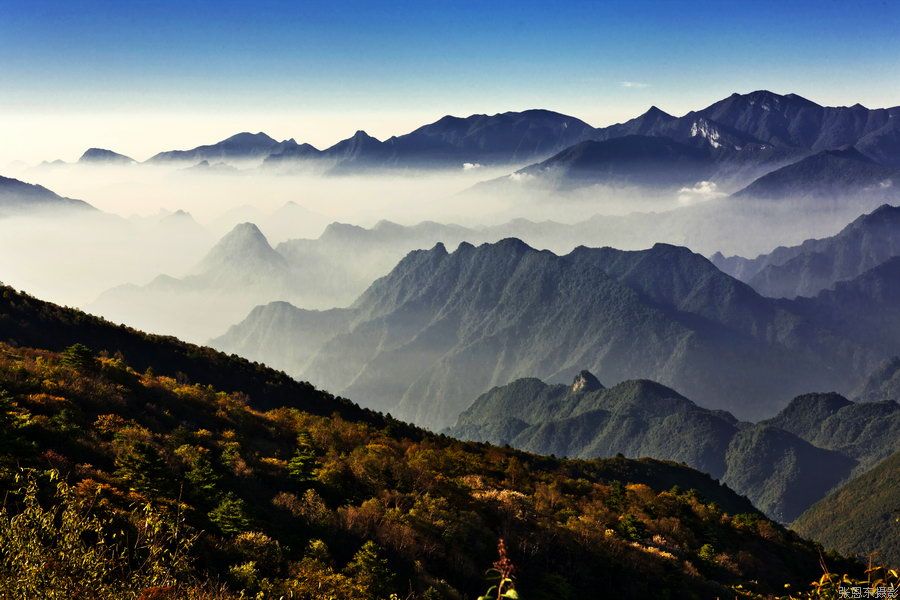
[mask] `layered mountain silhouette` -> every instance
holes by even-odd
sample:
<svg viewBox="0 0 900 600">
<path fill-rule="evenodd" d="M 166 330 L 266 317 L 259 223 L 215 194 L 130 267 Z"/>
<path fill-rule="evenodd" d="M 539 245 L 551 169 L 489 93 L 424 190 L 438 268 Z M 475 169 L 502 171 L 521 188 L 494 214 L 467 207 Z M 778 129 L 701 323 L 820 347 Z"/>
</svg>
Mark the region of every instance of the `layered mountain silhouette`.
<svg viewBox="0 0 900 600">
<path fill-rule="evenodd" d="M 842 201 L 842 195 L 876 194 L 891 198 L 895 192 L 888 189 L 896 178 L 900 160 L 900 137 L 896 131 L 900 108 L 870 110 L 859 105 L 851 107 L 824 107 L 794 94 L 781 95 L 762 90 L 746 94 L 735 94 L 706 108 L 677 117 L 652 106 L 645 114 L 625 122 L 596 129 L 588 140 L 610 145 L 584 144 L 570 148 L 540 164 L 534 164 L 511 175 L 511 179 L 520 186 L 523 178 L 562 189 L 593 184 L 635 184 L 676 189 L 682 185 L 709 180 L 740 196 L 796 201 L 807 199 Z M 647 137 L 678 145 L 679 152 L 664 152 L 660 143 L 651 161 L 645 152 L 629 158 L 634 146 L 651 144 L 640 140 Z M 685 145 L 699 152 L 690 160 Z M 502 189 L 515 190 L 508 182 Z"/>
<path fill-rule="evenodd" d="M 900 255 L 900 207 L 884 205 L 871 213 L 861 216 L 835 235 L 827 238 L 809 240 L 798 246 L 777 248 L 768 254 L 749 259 L 738 257 L 725 257 L 719 252 L 710 258 L 720 269 L 746 282 L 763 295 L 774 297 L 812 296 L 825 289 L 832 288 L 836 283 L 853 278 L 893 257 Z"/>
<path fill-rule="evenodd" d="M 853 147 L 837 150 L 825 150 L 762 176 L 745 188 L 734 194 L 735 198 L 751 198 L 773 200 L 794 200 L 815 199 L 821 201 L 836 202 L 845 201 L 848 196 L 856 196 L 861 194 L 880 195 L 885 199 L 900 198 L 900 169 L 878 164 Z"/>
<path fill-rule="evenodd" d="M 886 154 L 897 157 L 900 146 L 890 147 L 889 141 L 896 133 L 896 115 L 900 114 L 900 107 L 884 109 L 869 109 L 858 104 L 851 107 L 825 107 L 795 94 L 780 95 L 764 89 L 745 94 L 736 93 L 705 108 L 674 118 L 654 106 L 644 114 L 624 123 L 597 129 L 597 139 L 608 139 L 633 134 L 667 137 L 685 143 L 694 143 L 724 150 L 740 151 L 747 147 L 764 150 L 763 145 L 809 154 L 853 145 L 878 162 Z"/>
<path fill-rule="evenodd" d="M 900 304 L 896 300 L 900 295 L 900 256 L 894 257 L 853 279 L 837 283 L 833 289 L 825 290 L 813 298 L 798 298 L 790 305 L 795 312 L 809 316 L 847 341 L 860 344 L 870 349 L 882 359 L 897 355 L 900 351 L 898 344 L 900 337 Z"/>
<path fill-rule="evenodd" d="M 289 335 L 287 322 L 249 318 L 213 343 L 218 347 L 266 362 L 357 399 L 366 405 L 436 429 L 452 424 L 478 393 L 521 377 L 534 376 L 551 381 L 566 379 L 585 366 L 606 382 L 648 377 L 680 390 L 704 406 L 732 410 L 739 418 L 763 418 L 774 413 L 800 392 L 826 387 L 849 392 L 879 361 L 898 353 L 893 310 L 873 311 L 874 304 L 888 303 L 892 272 L 868 272 L 850 283 L 857 292 L 854 302 L 829 296 L 793 303 L 768 299 L 715 268 L 711 262 L 685 248 L 659 244 L 645 251 L 580 248 L 564 256 L 533 249 L 517 239 L 476 247 L 464 242 L 452 254 L 440 243 L 430 250 L 411 252 L 386 276 L 378 280 L 350 306 L 348 332 L 296 353 L 310 360 L 304 364 L 286 362 L 283 343 L 261 343 L 257 329 L 278 330 L 278 339 L 301 345 L 306 343 L 302 328 Z M 854 320 L 853 312 L 868 309 L 871 320 Z M 253 348 L 241 346 L 244 339 L 257 339 Z M 269 314 L 283 319 L 288 310 Z"/>
<path fill-rule="evenodd" d="M 747 183 L 766 172 L 816 153 L 851 147 L 880 165 L 900 167 L 900 108 L 869 109 L 858 104 L 851 107 L 825 107 L 795 94 L 782 95 L 763 90 L 742 94 L 734 94 L 707 107 L 674 117 L 654 106 L 641 115 L 623 123 L 596 128 L 574 117 L 543 109 L 463 117 L 448 115 L 410 132 L 381 141 L 362 130 L 324 150 L 290 139 L 278 141 L 264 133 L 240 133 L 216 143 L 191 149 L 160 152 L 147 161 L 151 163 L 177 162 L 264 161 L 266 166 L 282 168 L 308 164 L 343 174 L 376 169 L 461 168 L 464 164 L 521 165 L 539 163 L 567 149 L 572 154 L 592 154 L 585 149 L 572 148 L 583 141 L 608 141 L 634 136 L 661 138 L 708 153 L 718 178 Z M 677 163 L 684 160 L 680 152 L 669 156 Z"/>
<path fill-rule="evenodd" d="M 256 305 L 277 298 L 300 300 L 306 283 L 296 278 L 287 260 L 273 249 L 256 225 L 243 222 L 218 241 L 202 260 L 191 268 L 185 276 L 179 278 L 162 274 L 145 285 L 126 284 L 106 291 L 88 306 L 91 311 L 118 322 L 124 322 L 156 332 L 181 335 L 191 339 L 205 339 L 211 331 L 223 328 Z"/>
<path fill-rule="evenodd" d="M 666 187 L 690 185 L 697 181 L 710 178 L 714 170 L 714 160 L 708 151 L 684 144 L 665 137 L 655 137 L 643 135 L 629 135 L 602 141 L 585 141 L 567 149 L 542 162 L 518 171 L 508 178 L 514 181 L 532 178 L 563 187 L 595 184 L 624 185 L 638 185 L 650 187 Z"/>
<path fill-rule="evenodd" d="M 42 211 L 63 214 L 72 211 L 79 213 L 92 212 L 96 210 L 84 201 L 63 197 L 42 186 L 28 183 L 15 179 L 0 176 L 0 217 L 7 216 L 18 216 Z"/>
<path fill-rule="evenodd" d="M 896 402 L 854 403 L 837 394 L 808 394 L 795 398 L 773 418 L 756 424 L 741 422 L 728 412 L 701 408 L 677 392 L 653 381 L 629 380 L 606 389 L 588 372 L 582 372 L 571 385 L 547 384 L 535 378 L 520 379 L 482 394 L 445 433 L 463 439 L 510 445 L 538 453 L 573 457 L 648 456 L 684 462 L 719 479 L 748 498 L 773 518 L 789 522 L 849 476 L 867 470 L 900 448 L 900 405 Z"/>
<path fill-rule="evenodd" d="M 473 115 L 465 118 L 446 116 L 433 123 L 421 127 L 409 133 L 381 141 L 360 130 L 351 137 L 321 151 L 307 144 L 300 147 L 292 147 L 270 155 L 264 163 L 268 166 L 283 166 L 299 161 L 315 160 L 326 161 L 337 172 L 352 172 L 360 170 L 447 167 L 459 169 L 466 163 L 477 164 L 506 164 L 523 163 L 544 158 L 591 136 L 594 128 L 576 118 L 545 110 L 529 110 L 491 115 Z"/>
</svg>

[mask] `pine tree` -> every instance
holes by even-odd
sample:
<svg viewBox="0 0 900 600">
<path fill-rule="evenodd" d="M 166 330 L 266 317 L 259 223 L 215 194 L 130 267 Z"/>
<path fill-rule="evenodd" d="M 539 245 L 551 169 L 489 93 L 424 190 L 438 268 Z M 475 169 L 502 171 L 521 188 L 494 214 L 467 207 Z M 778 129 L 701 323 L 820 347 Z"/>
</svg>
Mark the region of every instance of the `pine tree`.
<svg viewBox="0 0 900 600">
<path fill-rule="evenodd" d="M 367 589 L 370 598 L 377 599 L 387 599 L 393 591 L 395 576 L 390 568 L 388 560 L 381 556 L 377 545 L 371 541 L 366 541 L 345 569 L 346 573 Z"/>
<path fill-rule="evenodd" d="M 244 501 L 236 497 L 232 494 L 228 493 L 215 508 L 208 513 L 209 520 L 225 535 L 234 535 L 248 530 L 250 524 L 250 520 L 246 514 L 246 505 Z"/>
<path fill-rule="evenodd" d="M 116 468 L 116 476 L 128 482 L 132 489 L 148 493 L 160 493 L 169 489 L 168 468 L 153 445 L 141 440 L 130 440 L 125 443 L 118 444 L 117 453 L 115 460 Z"/>
<path fill-rule="evenodd" d="M 314 480 L 317 461 L 315 450 L 312 444 L 311 438 L 307 432 L 301 432 L 298 436 L 298 445 L 294 455 L 288 463 L 288 471 L 291 477 L 299 483 L 306 484 Z"/>
<path fill-rule="evenodd" d="M 80 343 L 77 343 L 65 349 L 61 354 L 61 363 L 79 371 L 88 371 L 93 369 L 96 365 L 96 360 L 92 351 L 86 346 Z"/>
</svg>

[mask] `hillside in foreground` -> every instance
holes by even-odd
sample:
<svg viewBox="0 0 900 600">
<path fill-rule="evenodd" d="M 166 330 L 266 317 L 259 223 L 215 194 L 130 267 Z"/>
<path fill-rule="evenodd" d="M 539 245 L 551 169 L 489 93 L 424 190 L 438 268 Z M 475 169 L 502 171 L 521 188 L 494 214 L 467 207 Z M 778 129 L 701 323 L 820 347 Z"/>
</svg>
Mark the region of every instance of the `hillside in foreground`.
<svg viewBox="0 0 900 600">
<path fill-rule="evenodd" d="M 111 597 L 220 597 L 262 593 L 262 597 L 337 598 L 473 598 L 486 589 L 485 570 L 495 561 L 497 540 L 502 537 L 516 570 L 517 587 L 527 598 L 584 598 L 598 591 L 621 597 L 733 597 L 738 584 L 772 592 L 810 581 L 820 573 L 818 548 L 756 512 L 747 500 L 684 465 L 650 460 L 561 460 L 438 436 L 359 410 L 270 370 L 166 338 L 151 337 L 6 290 L 0 321 L 9 325 L 12 304 L 20 340 L 83 335 L 84 344 L 49 350 L 10 344 L 7 328 L 0 346 L 0 471 L 8 497 L 0 516 L 0 590 L 16 597 Z M 168 357 L 157 366 L 143 364 L 152 356 Z M 218 376 L 229 383 L 228 392 L 216 387 Z M 285 402 L 305 391 L 307 402 Z M 847 567 L 835 558 L 828 558 L 831 568 Z M 61 479 L 43 474 L 52 469 Z"/>
<path fill-rule="evenodd" d="M 873 469 L 850 481 L 811 507 L 795 521 L 792 527 L 803 535 L 844 552 L 857 552 L 861 550 L 880 564 L 900 565 L 900 451 L 880 463 Z"/>
</svg>

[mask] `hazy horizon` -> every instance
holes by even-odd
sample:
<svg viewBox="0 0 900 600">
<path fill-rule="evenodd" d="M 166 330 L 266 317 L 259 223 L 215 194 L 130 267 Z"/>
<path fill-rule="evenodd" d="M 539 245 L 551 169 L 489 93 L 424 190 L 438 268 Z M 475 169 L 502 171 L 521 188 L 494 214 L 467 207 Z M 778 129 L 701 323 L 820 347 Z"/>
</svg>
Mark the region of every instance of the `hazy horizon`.
<svg viewBox="0 0 900 600">
<path fill-rule="evenodd" d="M 731 5 L 684 3 L 571 4 L 551 7 L 529 2 L 427 7 L 403 3 L 382 7 L 356 2 L 296 5 L 187 2 L 176 7 L 150 4 L 126 7 L 91 1 L 70 5 L 39 1 L 1 0 L 0 47 L 6 80 L 16 83 L 0 89 L 0 135 L 17 143 L 0 149 L 0 169 L 15 161 L 76 160 L 87 147 L 108 148 L 142 161 L 159 151 L 207 145 L 241 131 L 263 131 L 278 139 L 292 138 L 324 148 L 362 129 L 380 139 L 402 134 L 447 114 L 463 116 L 543 108 L 574 116 L 598 127 L 637 117 L 653 104 L 677 116 L 734 93 L 766 89 L 779 93 L 797 93 L 823 105 L 849 105 L 859 102 L 871 108 L 896 105 L 900 83 L 883 75 L 900 69 L 900 8 L 894 4 L 870 3 L 880 18 L 873 20 L 864 9 L 849 14 L 838 6 L 810 2 Z"/>
</svg>

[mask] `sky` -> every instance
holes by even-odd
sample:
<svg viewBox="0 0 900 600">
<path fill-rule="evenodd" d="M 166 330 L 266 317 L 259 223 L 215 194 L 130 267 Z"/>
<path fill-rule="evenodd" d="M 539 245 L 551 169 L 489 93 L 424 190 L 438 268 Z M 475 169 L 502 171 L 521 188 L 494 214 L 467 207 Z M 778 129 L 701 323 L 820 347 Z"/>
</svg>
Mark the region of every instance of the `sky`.
<svg viewBox="0 0 900 600">
<path fill-rule="evenodd" d="M 571 114 L 598 126 L 626 120 L 655 105 L 675 115 L 700 108 L 732 93 L 766 89 L 781 93 L 793 92 L 827 105 L 895 106 L 900 99 L 900 1 L 730 2 L 458 2 L 421 0 L 410 2 L 167 0 L 119 2 L 112 0 L 0 0 L 0 169 L 12 161 L 75 160 L 88 146 L 107 147 L 142 160 L 159 151 L 208 144 L 240 131 L 264 131 L 279 139 L 292 137 L 324 148 L 361 128 L 381 139 L 403 133 L 443 116 L 545 108 Z"/>
</svg>

